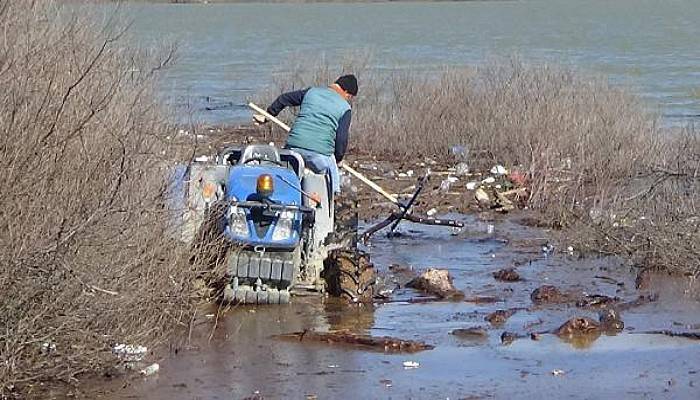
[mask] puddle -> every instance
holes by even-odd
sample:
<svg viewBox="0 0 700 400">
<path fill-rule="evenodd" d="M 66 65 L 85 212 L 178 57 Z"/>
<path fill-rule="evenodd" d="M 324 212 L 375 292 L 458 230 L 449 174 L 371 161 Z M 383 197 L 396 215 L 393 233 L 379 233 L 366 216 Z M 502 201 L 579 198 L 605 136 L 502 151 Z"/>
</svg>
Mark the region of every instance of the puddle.
<svg viewBox="0 0 700 400">
<path fill-rule="evenodd" d="M 504 300 L 495 304 L 478 304 L 450 301 L 426 303 L 391 302 L 373 307 L 347 308 L 329 300 L 296 297 L 290 306 L 249 308 L 237 307 L 220 319 L 214 331 L 212 320 L 196 328 L 193 342 L 198 349 L 172 354 L 162 361 L 159 376 L 131 381 L 127 388 L 108 394 L 107 399 L 147 398 L 154 399 L 235 399 L 256 396 L 267 399 L 316 397 L 320 398 L 506 398 L 533 396 L 576 398 L 650 398 L 697 399 L 700 395 L 700 341 L 657 335 L 637 334 L 633 332 L 656 330 L 682 331 L 700 323 L 700 302 L 685 296 L 682 285 L 664 285 L 657 301 L 621 312 L 626 330 L 615 336 L 602 335 L 592 341 L 566 342 L 551 334 L 543 334 L 537 342 L 526 337 L 504 346 L 499 337 L 505 331 L 520 333 L 551 331 L 573 316 L 586 316 L 597 320 L 597 312 L 564 305 L 532 307 L 530 292 L 543 284 L 553 284 L 563 290 L 620 297 L 624 302 L 638 297 L 632 272 L 616 259 L 581 259 L 557 252 L 545 258 L 538 240 L 545 241 L 543 232 L 506 222 L 497 224 L 492 231 L 470 218 L 466 217 L 467 230 L 453 237 L 445 228 L 401 224 L 403 235 L 392 239 L 377 235 L 369 246 L 373 261 L 382 272 L 392 264 L 450 269 L 456 287 L 468 295 L 491 295 Z M 272 339 L 274 335 L 306 330 L 324 331 L 346 329 L 356 333 L 423 341 L 436 347 L 416 354 L 382 354 L 322 343 L 299 343 Z M 491 273 L 515 263 L 524 282 L 496 282 Z M 502 326 L 492 326 L 483 318 L 496 309 L 519 308 Z M 467 340 L 450 334 L 453 329 L 486 327 L 487 337 Z M 397 289 L 394 294 L 395 300 L 406 300 L 419 295 L 411 289 Z M 418 368 L 404 368 L 406 360 L 418 363 Z"/>
</svg>

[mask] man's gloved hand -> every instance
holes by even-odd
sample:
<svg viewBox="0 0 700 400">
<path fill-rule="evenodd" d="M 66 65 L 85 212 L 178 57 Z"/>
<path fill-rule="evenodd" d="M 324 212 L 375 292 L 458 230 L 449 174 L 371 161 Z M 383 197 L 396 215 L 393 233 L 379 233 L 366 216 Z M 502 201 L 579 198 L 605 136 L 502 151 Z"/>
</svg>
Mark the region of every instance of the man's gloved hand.
<svg viewBox="0 0 700 400">
<path fill-rule="evenodd" d="M 264 116 L 260 114 L 253 114 L 253 121 L 255 125 L 262 125 L 268 122 L 268 119 Z"/>
</svg>

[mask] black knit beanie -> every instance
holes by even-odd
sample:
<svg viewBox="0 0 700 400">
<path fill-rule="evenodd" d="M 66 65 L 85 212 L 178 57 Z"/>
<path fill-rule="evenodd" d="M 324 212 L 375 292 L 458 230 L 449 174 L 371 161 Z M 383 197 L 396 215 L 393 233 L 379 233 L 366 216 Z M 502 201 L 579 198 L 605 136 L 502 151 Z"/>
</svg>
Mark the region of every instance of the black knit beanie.
<svg viewBox="0 0 700 400">
<path fill-rule="evenodd" d="M 338 78 L 335 82 L 337 84 L 344 90 L 350 94 L 356 96 L 358 92 L 358 86 L 356 77 L 352 74 L 348 74 L 350 75 L 345 75 Z"/>
</svg>

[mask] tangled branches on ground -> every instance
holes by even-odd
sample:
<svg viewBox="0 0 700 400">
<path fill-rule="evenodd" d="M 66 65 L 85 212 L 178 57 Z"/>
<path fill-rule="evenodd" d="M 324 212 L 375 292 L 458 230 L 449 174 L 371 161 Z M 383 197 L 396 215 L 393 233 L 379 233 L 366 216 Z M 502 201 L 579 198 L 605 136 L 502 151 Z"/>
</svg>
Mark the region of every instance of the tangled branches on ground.
<svg viewBox="0 0 700 400">
<path fill-rule="evenodd" d="M 115 342 L 150 345 L 187 319 L 192 310 L 191 281 L 194 273 L 186 263 L 187 257 L 168 233 L 164 178 L 166 173 L 157 154 L 168 129 L 152 91 L 158 72 L 170 63 L 171 51 L 155 53 L 123 47 L 123 26 L 114 15 L 98 26 L 86 6 L 67 6 L 51 2 L 3 2 L 0 6 L 0 118 L 0 248 L 0 327 L 0 397 L 14 389 L 31 394 L 34 383 L 44 380 L 72 382 L 85 371 L 95 371 L 115 361 L 109 350 Z"/>
</svg>

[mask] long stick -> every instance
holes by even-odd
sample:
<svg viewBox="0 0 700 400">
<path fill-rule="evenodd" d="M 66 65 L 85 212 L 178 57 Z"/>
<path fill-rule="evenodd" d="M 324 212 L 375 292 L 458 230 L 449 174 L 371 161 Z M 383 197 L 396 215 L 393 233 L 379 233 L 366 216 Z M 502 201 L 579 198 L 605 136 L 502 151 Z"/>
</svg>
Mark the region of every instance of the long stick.
<svg viewBox="0 0 700 400">
<path fill-rule="evenodd" d="M 398 200 L 398 199 L 387 192 L 382 188 L 354 169 L 342 162 L 340 166 L 361 181 L 399 207 L 403 208 L 402 204 Z M 279 119 L 273 116 L 263 109 L 251 102 L 247 105 L 252 109 L 278 125 L 285 131 L 289 132 L 291 128 Z"/>
<path fill-rule="evenodd" d="M 250 108 L 264 116 L 266 118 L 272 121 L 282 128 L 284 130 L 288 133 L 291 129 L 289 126 L 274 116 L 273 116 L 263 109 L 251 102 L 252 103 L 247 103 Z"/>
</svg>

